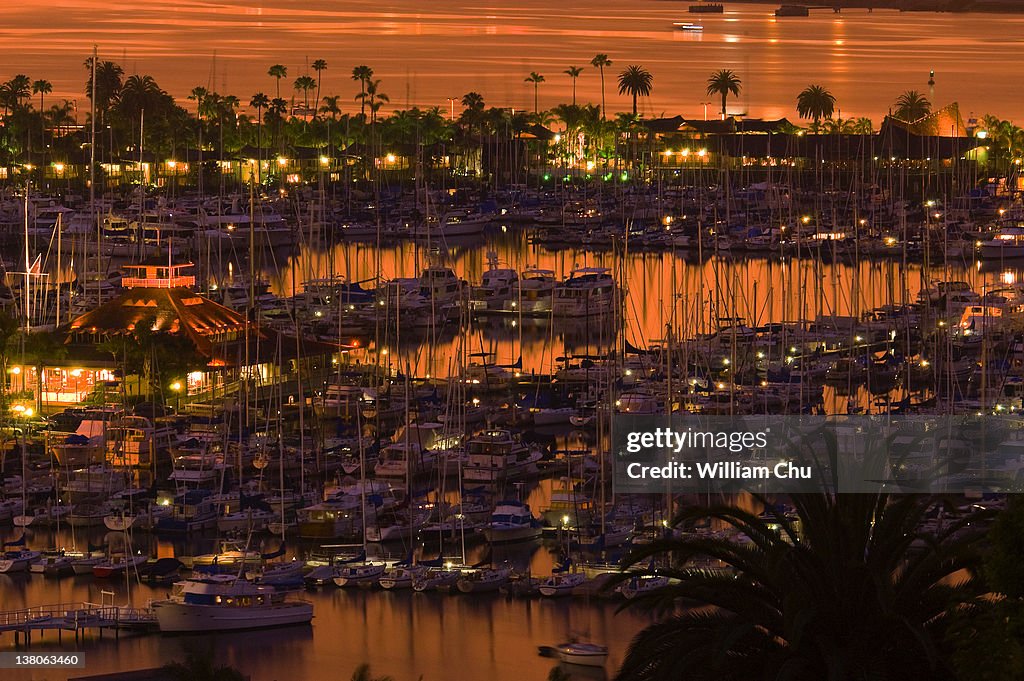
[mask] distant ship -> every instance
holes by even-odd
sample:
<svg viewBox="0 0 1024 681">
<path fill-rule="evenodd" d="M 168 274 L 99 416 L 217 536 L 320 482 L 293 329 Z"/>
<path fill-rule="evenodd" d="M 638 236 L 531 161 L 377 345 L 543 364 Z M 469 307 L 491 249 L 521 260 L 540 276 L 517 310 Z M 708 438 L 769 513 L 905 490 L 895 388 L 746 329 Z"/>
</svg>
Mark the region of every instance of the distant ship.
<svg viewBox="0 0 1024 681">
<path fill-rule="evenodd" d="M 775 16 L 780 17 L 805 17 L 809 16 L 809 9 L 807 6 L 799 5 L 783 5 L 775 11 Z"/>
<path fill-rule="evenodd" d="M 702 3 L 695 5 L 689 5 L 689 13 L 724 13 L 724 5 L 720 3 Z"/>
</svg>

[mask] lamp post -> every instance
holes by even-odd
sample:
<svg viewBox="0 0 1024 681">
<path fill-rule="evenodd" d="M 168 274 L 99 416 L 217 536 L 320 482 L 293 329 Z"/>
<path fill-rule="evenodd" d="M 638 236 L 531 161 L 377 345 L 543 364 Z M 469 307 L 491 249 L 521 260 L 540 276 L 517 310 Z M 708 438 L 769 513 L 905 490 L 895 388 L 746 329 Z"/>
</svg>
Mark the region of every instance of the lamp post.
<svg viewBox="0 0 1024 681">
<path fill-rule="evenodd" d="M 447 100 L 450 105 L 450 120 L 454 120 L 455 103 L 459 99 L 455 97 L 448 97 Z"/>
<path fill-rule="evenodd" d="M 708 108 L 711 104 L 711 102 L 707 101 L 701 103 L 704 109 L 704 121 L 708 121 Z"/>
<path fill-rule="evenodd" d="M 180 395 L 182 388 L 182 383 L 179 381 L 175 381 L 170 385 L 170 389 L 174 391 L 176 400 L 175 407 L 175 412 L 176 414 L 180 413 Z"/>
</svg>

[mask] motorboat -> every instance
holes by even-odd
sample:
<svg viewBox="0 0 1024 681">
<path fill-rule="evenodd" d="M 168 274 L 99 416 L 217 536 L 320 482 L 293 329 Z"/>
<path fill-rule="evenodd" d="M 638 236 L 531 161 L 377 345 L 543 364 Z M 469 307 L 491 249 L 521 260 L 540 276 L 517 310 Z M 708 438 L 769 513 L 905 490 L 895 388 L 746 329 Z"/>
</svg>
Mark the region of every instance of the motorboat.
<svg viewBox="0 0 1024 681">
<path fill-rule="evenodd" d="M 217 578 L 184 581 L 175 585 L 170 599 L 153 603 L 153 609 L 161 632 L 208 632 L 231 631 L 311 623 L 313 616 L 313 606 L 309 601 L 286 598 L 270 586 L 258 585 L 243 579 L 235 579 L 225 574 Z"/>
</svg>

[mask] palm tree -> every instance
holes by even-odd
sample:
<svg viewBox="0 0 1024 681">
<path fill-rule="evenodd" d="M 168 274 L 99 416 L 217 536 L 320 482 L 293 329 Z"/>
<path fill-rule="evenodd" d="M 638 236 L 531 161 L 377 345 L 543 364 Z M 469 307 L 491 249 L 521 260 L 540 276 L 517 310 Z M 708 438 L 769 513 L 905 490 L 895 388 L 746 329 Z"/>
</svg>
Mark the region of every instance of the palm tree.
<svg viewBox="0 0 1024 681">
<path fill-rule="evenodd" d="M 524 82 L 532 83 L 534 85 L 535 95 L 535 102 L 534 113 L 539 114 L 539 84 L 545 81 L 545 77 L 542 75 L 534 71 L 529 74 L 529 76 L 524 79 Z"/>
<path fill-rule="evenodd" d="M 669 565 L 657 572 L 678 581 L 632 601 L 668 615 L 636 636 L 616 679 L 620 681 L 664 681 L 681 678 L 726 681 L 760 678 L 806 681 L 814 679 L 951 679 L 947 661 L 939 643 L 950 612 L 972 600 L 980 590 L 970 576 L 982 561 L 974 546 L 984 535 L 987 512 L 963 515 L 935 532 L 921 530 L 922 522 L 944 505 L 938 498 L 919 495 L 828 494 L 823 492 L 791 495 L 797 520 L 769 511 L 761 516 L 730 506 L 689 509 L 676 518 L 677 525 L 710 520 L 750 539 L 744 544 L 725 537 L 690 534 L 658 541 L 626 558 L 623 569 L 651 573 L 647 562 L 664 558 Z M 710 570 L 693 565 L 694 559 L 721 565 L 726 569 Z M 774 508 L 766 498 L 754 497 L 768 509 Z"/>
<path fill-rule="evenodd" d="M 361 100 L 361 104 L 370 109 L 371 115 L 371 126 L 376 122 L 376 114 L 383 104 L 390 101 L 388 95 L 378 91 L 381 81 L 378 79 L 366 83 L 364 91 L 356 97 Z"/>
<path fill-rule="evenodd" d="M 712 74 L 708 79 L 706 93 L 710 96 L 719 95 L 721 98 L 721 113 L 723 121 L 727 115 L 727 99 L 729 95 L 738 96 L 742 86 L 742 81 L 732 70 L 722 69 Z"/>
<path fill-rule="evenodd" d="M 869 118 L 863 117 L 859 117 L 852 122 L 852 130 L 853 134 L 870 135 L 874 133 L 873 121 Z"/>
<path fill-rule="evenodd" d="M 32 92 L 34 94 L 38 94 L 40 98 L 39 110 L 41 113 L 44 109 L 44 95 L 48 94 L 52 92 L 52 84 L 46 80 L 41 79 L 33 82 L 31 86 Z"/>
<path fill-rule="evenodd" d="M 338 95 L 329 95 L 322 98 L 323 103 L 319 110 L 323 114 L 329 114 L 332 120 L 337 120 L 337 116 L 341 114 L 340 99 L 342 98 Z"/>
<path fill-rule="evenodd" d="M 258 151 L 257 166 L 257 179 L 259 179 L 262 161 L 262 134 L 263 110 L 270 105 L 270 99 L 264 92 L 257 92 L 252 97 L 250 101 L 250 107 L 255 108 L 257 113 L 257 147 Z"/>
<path fill-rule="evenodd" d="M 280 81 L 287 76 L 287 67 L 280 64 L 274 64 L 268 70 L 268 75 L 276 79 L 276 98 L 280 98 Z"/>
<path fill-rule="evenodd" d="M 318 59 L 313 62 L 311 67 L 317 73 L 316 80 L 317 81 L 316 88 L 316 97 L 315 102 L 321 102 L 322 72 L 327 69 L 327 61 L 323 59 Z"/>
<path fill-rule="evenodd" d="M 606 54 L 597 54 L 591 61 L 591 65 L 599 69 L 601 85 L 601 110 L 602 120 L 606 119 L 605 90 L 604 69 L 611 66 L 612 62 Z"/>
<path fill-rule="evenodd" d="M 584 69 L 581 67 L 571 66 L 563 72 L 570 77 L 572 81 L 572 104 L 576 106 L 576 81 Z"/>
<path fill-rule="evenodd" d="M 313 78 L 307 75 L 301 76 L 295 80 L 294 84 L 295 90 L 300 90 L 303 94 L 304 110 L 308 110 L 308 96 L 309 92 L 317 87 L 317 81 Z"/>
<path fill-rule="evenodd" d="M 109 61 L 98 61 L 95 70 L 95 100 L 92 104 L 99 116 L 98 120 L 102 123 L 111 104 L 116 98 L 120 91 L 122 85 L 123 69 L 116 63 Z M 85 61 L 85 66 L 90 73 L 86 83 L 86 95 L 91 101 L 93 97 L 93 71 L 92 56 Z"/>
<path fill-rule="evenodd" d="M 895 117 L 905 122 L 912 123 L 924 118 L 928 116 L 931 112 L 931 102 L 923 95 L 915 90 L 911 90 L 903 93 L 895 102 L 896 106 Z"/>
<path fill-rule="evenodd" d="M 619 86 L 618 90 L 619 94 L 629 94 L 632 98 L 632 113 L 634 117 L 637 115 L 637 100 L 638 96 L 649 96 L 652 90 L 652 84 L 653 78 L 652 74 L 642 67 L 637 65 L 630 65 L 623 72 L 619 74 L 618 80 Z"/>
<path fill-rule="evenodd" d="M 799 94 L 797 100 L 797 110 L 801 118 L 813 120 L 812 130 L 817 131 L 820 126 L 821 118 L 831 118 L 835 109 L 836 98 L 831 92 L 821 85 L 810 85 Z"/>
<path fill-rule="evenodd" d="M 353 68 L 352 73 L 352 80 L 360 82 L 360 94 L 354 98 L 361 101 L 361 107 L 360 114 L 365 120 L 365 106 L 366 86 L 370 81 L 374 73 L 371 67 L 364 65 L 360 65 Z"/>
<path fill-rule="evenodd" d="M 229 666 L 216 666 L 212 649 L 199 652 L 189 652 L 186 656 L 184 662 L 172 662 L 164 666 L 163 671 L 176 681 L 243 681 L 246 677 L 238 670 Z"/>
<path fill-rule="evenodd" d="M 391 677 L 387 676 L 379 677 L 375 677 L 371 675 L 370 665 L 364 663 L 358 666 L 354 671 L 351 677 L 351 681 L 393 681 Z"/>
</svg>

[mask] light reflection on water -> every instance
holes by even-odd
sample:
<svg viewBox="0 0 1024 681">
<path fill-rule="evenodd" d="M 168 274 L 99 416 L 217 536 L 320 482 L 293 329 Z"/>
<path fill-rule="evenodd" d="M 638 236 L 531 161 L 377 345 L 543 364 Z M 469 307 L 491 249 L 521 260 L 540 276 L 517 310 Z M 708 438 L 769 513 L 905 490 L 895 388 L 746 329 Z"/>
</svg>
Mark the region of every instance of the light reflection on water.
<svg viewBox="0 0 1024 681">
<path fill-rule="evenodd" d="M 773 4 L 745 5 L 728 2 L 725 15 L 688 15 L 685 3 L 647 1 L 623 4 L 605 0 L 572 0 L 557 4 L 535 0 L 523 0 L 498 6 L 458 0 L 427 6 L 414 0 L 393 0 L 389 3 L 270 0 L 249 3 L 160 0 L 141 4 L 101 0 L 14 0 L 5 4 L 6 26 L 0 30 L 0 47 L 7 56 L 4 72 L 25 72 L 54 81 L 54 97 L 78 98 L 85 114 L 83 60 L 97 43 L 103 57 L 120 61 L 128 73 L 148 73 L 180 99 L 197 84 L 235 93 L 248 102 L 248 94 L 274 88 L 265 70 L 272 62 L 288 65 L 290 78 L 302 74 L 313 59 L 327 59 L 323 92 L 354 93 L 348 73 L 357 62 L 372 65 L 395 106 L 446 106 L 446 99 L 476 89 L 492 104 L 532 109 L 532 87 L 522 80 L 533 69 L 548 76 L 539 93 L 544 108 L 569 99 L 570 82 L 561 72 L 571 64 L 586 65 L 596 52 L 608 53 L 615 65 L 643 64 L 655 74 L 653 97 L 642 105 L 647 116 L 665 113 L 698 116 L 709 71 L 732 67 L 744 78 L 745 93 L 729 109 L 766 117 L 793 116 L 795 95 L 808 83 L 819 82 L 833 89 L 844 116 L 870 116 L 879 121 L 897 95 L 908 88 L 926 91 L 929 70 L 936 70 L 935 104 L 959 101 L 963 110 L 1014 117 L 1016 91 L 1005 84 L 1004 75 L 1022 67 L 1021 39 L 1024 17 L 854 10 L 838 14 L 816 9 L 809 18 L 775 18 Z M 576 83 L 582 101 L 600 102 L 600 83 L 590 67 Z M 681 35 L 671 24 L 682 19 L 700 21 L 703 33 Z M 609 108 L 626 109 L 628 102 L 608 86 Z"/>
</svg>

